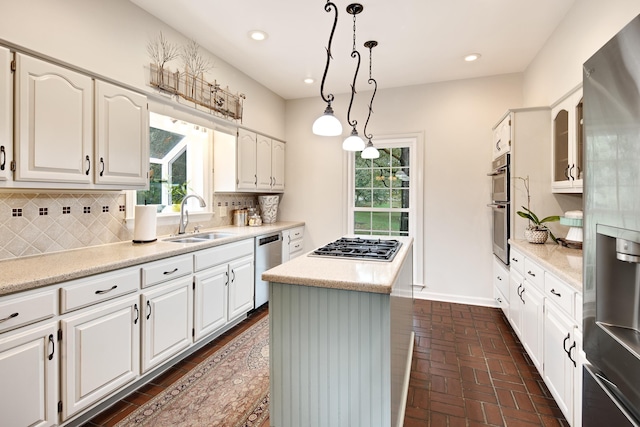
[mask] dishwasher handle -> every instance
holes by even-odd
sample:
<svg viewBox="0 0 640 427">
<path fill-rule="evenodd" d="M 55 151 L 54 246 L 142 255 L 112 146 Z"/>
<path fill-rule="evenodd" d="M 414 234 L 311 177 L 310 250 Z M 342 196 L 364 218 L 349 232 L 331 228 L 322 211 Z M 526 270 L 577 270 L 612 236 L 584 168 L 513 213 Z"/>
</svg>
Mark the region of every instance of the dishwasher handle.
<svg viewBox="0 0 640 427">
<path fill-rule="evenodd" d="M 262 246 L 277 242 L 282 240 L 281 233 L 277 233 L 277 234 L 270 235 L 257 238 L 257 246 Z"/>
</svg>

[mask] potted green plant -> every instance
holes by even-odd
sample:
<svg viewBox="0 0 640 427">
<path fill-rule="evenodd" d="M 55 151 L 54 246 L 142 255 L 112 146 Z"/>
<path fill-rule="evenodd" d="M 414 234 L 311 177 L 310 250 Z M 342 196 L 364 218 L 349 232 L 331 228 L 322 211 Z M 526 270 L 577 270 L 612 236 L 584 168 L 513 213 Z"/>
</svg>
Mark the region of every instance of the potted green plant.
<svg viewBox="0 0 640 427">
<path fill-rule="evenodd" d="M 173 211 L 180 211 L 180 204 L 183 199 L 187 194 L 188 191 L 187 182 L 182 182 L 184 183 L 172 184 L 170 188 L 171 202 L 173 206 L 172 207 Z"/>
<path fill-rule="evenodd" d="M 515 178 L 523 180 L 524 185 L 527 193 L 527 207 L 522 206 L 523 211 L 517 211 L 516 213 L 521 217 L 529 220 L 529 225 L 525 231 L 525 237 L 528 242 L 540 244 L 545 243 L 550 236 L 555 243 L 558 241 L 551 231 L 544 223 L 559 221 L 560 217 L 557 215 L 548 216 L 541 219 L 530 209 L 529 176 L 525 178 L 517 177 Z"/>
</svg>

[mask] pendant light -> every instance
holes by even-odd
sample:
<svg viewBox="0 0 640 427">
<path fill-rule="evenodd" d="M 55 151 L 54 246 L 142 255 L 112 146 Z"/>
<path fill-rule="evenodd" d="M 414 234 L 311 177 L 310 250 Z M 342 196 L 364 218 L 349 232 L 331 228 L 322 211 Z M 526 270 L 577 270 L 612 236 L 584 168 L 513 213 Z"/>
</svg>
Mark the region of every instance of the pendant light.
<svg viewBox="0 0 640 427">
<path fill-rule="evenodd" d="M 374 84 L 374 89 L 369 106 L 369 111 L 366 123 L 364 129 L 364 135 L 368 140 L 365 148 L 361 154 L 361 158 L 366 159 L 374 159 L 379 158 L 380 155 L 378 150 L 373 146 L 372 140 L 373 134 L 367 134 L 367 126 L 371 117 L 373 101 L 376 94 L 377 88 L 377 84 L 376 80 L 372 78 L 372 48 L 378 45 L 377 41 L 370 40 L 370 41 L 365 42 L 364 46 L 369 49 L 369 75 L 368 84 Z"/>
<path fill-rule="evenodd" d="M 365 147 L 364 141 L 362 139 L 358 134 L 356 127 L 357 125 L 357 121 L 350 118 L 350 114 L 355 94 L 355 88 L 357 76 L 360 65 L 360 54 L 356 48 L 356 15 L 363 11 L 363 5 L 356 3 L 347 6 L 347 13 L 353 15 L 353 49 L 351 55 L 352 58 L 357 58 L 357 64 L 351 88 L 351 98 L 347 115 L 347 120 L 352 129 L 350 136 L 345 139 L 343 143 L 342 148 L 347 151 L 362 151 Z"/>
<path fill-rule="evenodd" d="M 324 95 L 324 86 L 330 62 L 332 58 L 331 51 L 331 46 L 338 19 L 338 11 L 334 3 L 333 3 L 328 0 L 324 8 L 326 12 L 331 12 L 332 8 L 335 12 L 334 21 L 326 50 L 327 54 L 327 60 L 321 84 L 321 98 L 328 104 L 322 116 L 315 120 L 312 127 L 313 134 L 324 136 L 336 136 L 342 134 L 342 126 L 340 122 L 334 114 L 331 104 L 334 99 L 334 95 L 332 94 Z"/>
</svg>

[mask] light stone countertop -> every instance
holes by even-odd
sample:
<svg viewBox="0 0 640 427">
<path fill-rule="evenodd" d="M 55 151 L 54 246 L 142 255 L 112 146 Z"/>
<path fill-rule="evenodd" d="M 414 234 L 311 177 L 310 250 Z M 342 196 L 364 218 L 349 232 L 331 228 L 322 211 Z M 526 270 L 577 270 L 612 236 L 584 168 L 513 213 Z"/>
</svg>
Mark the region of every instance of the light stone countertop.
<svg viewBox="0 0 640 427">
<path fill-rule="evenodd" d="M 162 241 L 171 236 L 159 236 L 156 242 L 141 244 L 135 244 L 130 241 L 20 258 L 0 261 L 0 296 L 28 290 L 88 276 L 191 252 L 304 225 L 304 222 L 278 222 L 257 227 L 243 227 L 231 226 L 200 230 L 201 233 L 213 231 L 234 234 L 230 236 L 200 243 L 179 243 Z M 191 235 L 185 234 L 185 238 Z"/>
<path fill-rule="evenodd" d="M 519 251 L 529 258 L 540 264 L 543 268 L 556 276 L 580 292 L 582 292 L 583 287 L 582 270 L 583 263 L 582 250 L 575 249 L 571 249 L 553 243 L 539 244 L 533 244 L 521 239 L 509 239 L 510 246 Z"/>
<path fill-rule="evenodd" d="M 390 294 L 399 272 L 408 253 L 413 244 L 413 239 L 409 237 L 393 237 L 403 243 L 392 262 L 358 260 L 345 258 L 309 256 L 310 252 L 266 271 L 262 275 L 262 279 L 266 281 L 298 285 L 375 293 Z"/>
</svg>

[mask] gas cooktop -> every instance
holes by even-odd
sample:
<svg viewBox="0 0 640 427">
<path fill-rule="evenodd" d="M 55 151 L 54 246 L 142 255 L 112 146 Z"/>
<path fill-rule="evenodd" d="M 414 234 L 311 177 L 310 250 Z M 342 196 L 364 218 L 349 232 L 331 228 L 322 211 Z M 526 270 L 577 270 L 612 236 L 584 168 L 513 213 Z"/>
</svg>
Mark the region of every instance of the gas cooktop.
<svg viewBox="0 0 640 427">
<path fill-rule="evenodd" d="M 387 239 L 341 238 L 313 251 L 309 256 L 315 256 L 345 258 L 356 259 L 380 261 L 392 261 L 402 244 L 399 240 Z"/>
</svg>

